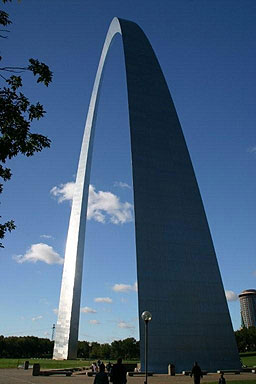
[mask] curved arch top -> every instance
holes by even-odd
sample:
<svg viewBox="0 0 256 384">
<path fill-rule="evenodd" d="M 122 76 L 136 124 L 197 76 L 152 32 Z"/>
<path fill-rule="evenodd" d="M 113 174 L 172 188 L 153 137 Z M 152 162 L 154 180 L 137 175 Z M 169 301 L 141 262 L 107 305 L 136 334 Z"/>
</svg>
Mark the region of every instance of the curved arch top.
<svg viewBox="0 0 256 384">
<path fill-rule="evenodd" d="M 220 369 L 240 369 L 240 364 L 223 287 L 211 237 L 199 190 L 185 141 L 175 108 L 165 79 L 155 54 L 146 36 L 138 25 L 130 21 L 114 18 L 109 28 L 103 48 L 94 84 L 87 117 L 79 162 L 75 189 L 68 232 L 54 351 L 54 359 L 75 358 L 78 332 L 86 217 L 96 115 L 104 65 L 114 36 L 118 33 L 122 35 L 127 83 L 131 146 L 134 199 L 139 311 L 149 310 L 154 315 L 150 325 L 149 342 L 149 369 L 155 372 L 166 372 L 169 362 L 175 364 L 177 372 L 190 369 L 194 360 L 199 361 L 202 368 L 209 371 Z M 142 368 L 144 367 L 144 326 L 140 321 L 140 341 Z"/>
</svg>

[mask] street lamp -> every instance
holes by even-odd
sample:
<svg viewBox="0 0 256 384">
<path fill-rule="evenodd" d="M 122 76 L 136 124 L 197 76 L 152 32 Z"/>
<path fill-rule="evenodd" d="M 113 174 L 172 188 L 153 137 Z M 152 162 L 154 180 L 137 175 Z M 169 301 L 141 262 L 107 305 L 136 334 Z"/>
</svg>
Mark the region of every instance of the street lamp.
<svg viewBox="0 0 256 384">
<path fill-rule="evenodd" d="M 144 384 L 147 384 L 148 370 L 148 322 L 152 320 L 152 315 L 149 311 L 145 311 L 141 314 L 141 318 L 144 320 L 145 326 L 145 380 Z"/>
</svg>

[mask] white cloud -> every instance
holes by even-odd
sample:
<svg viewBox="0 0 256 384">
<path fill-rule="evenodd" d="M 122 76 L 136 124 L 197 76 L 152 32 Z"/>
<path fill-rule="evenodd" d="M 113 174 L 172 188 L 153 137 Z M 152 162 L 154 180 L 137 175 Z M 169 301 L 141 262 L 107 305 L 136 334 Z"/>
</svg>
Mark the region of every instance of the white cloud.
<svg viewBox="0 0 256 384">
<path fill-rule="evenodd" d="M 50 194 L 57 198 L 58 203 L 62 203 L 64 201 L 73 199 L 74 189 L 75 183 L 73 182 L 68 182 L 65 184 L 60 184 L 59 186 L 55 186 L 50 190 Z"/>
<path fill-rule="evenodd" d="M 35 263 L 39 261 L 44 262 L 48 264 L 63 264 L 63 260 L 58 253 L 54 251 L 53 247 L 48 245 L 44 243 L 38 243 L 36 244 L 32 244 L 31 246 L 24 255 L 17 255 L 13 257 L 18 263 L 30 262 Z"/>
<path fill-rule="evenodd" d="M 50 239 L 54 239 L 54 237 L 50 235 L 42 234 L 44 235 L 40 235 L 41 238 Z"/>
<path fill-rule="evenodd" d="M 124 329 L 134 329 L 135 327 L 131 324 L 124 321 L 120 321 L 118 324 L 118 327 Z"/>
<path fill-rule="evenodd" d="M 54 308 L 53 311 L 57 316 L 58 314 L 58 308 Z"/>
<path fill-rule="evenodd" d="M 82 313 L 96 313 L 97 311 L 91 308 L 86 306 L 87 307 L 82 307 L 81 310 Z"/>
<path fill-rule="evenodd" d="M 137 293 L 137 282 L 135 282 L 134 285 L 122 284 L 116 284 L 111 288 L 116 292 L 122 292 L 127 293 L 131 291 L 136 291 Z"/>
<path fill-rule="evenodd" d="M 236 293 L 230 290 L 226 290 L 225 292 L 227 301 L 237 301 L 238 299 L 238 298 L 237 294 L 234 294 Z"/>
<path fill-rule="evenodd" d="M 44 336 L 47 338 L 49 338 L 50 335 L 49 332 L 45 331 L 47 332 L 44 332 Z"/>
<path fill-rule="evenodd" d="M 89 220 L 92 219 L 99 222 L 105 223 L 108 216 L 110 222 L 114 224 L 121 224 L 132 221 L 133 215 L 132 216 L 133 209 L 133 205 L 127 202 L 121 203 L 119 197 L 110 192 L 96 191 L 94 186 L 90 185 L 89 190 L 88 208 L 87 213 L 87 217 Z"/>
<path fill-rule="evenodd" d="M 124 182 L 118 181 L 120 182 L 116 181 L 114 184 L 115 187 L 126 188 L 131 189 L 132 187 L 128 184 Z"/>
<path fill-rule="evenodd" d="M 122 203 L 117 195 L 113 194 L 112 192 L 102 191 L 97 192 L 94 186 L 90 185 L 89 190 L 87 217 L 88 220 L 94 220 L 101 223 L 111 222 L 113 224 L 123 224 L 129 222 L 133 220 L 133 205 L 127 202 Z M 72 200 L 74 191 L 75 182 L 68 182 L 68 183 L 53 187 L 50 192 L 53 196 L 57 197 L 58 202 L 60 203 L 66 200 Z"/>
<path fill-rule="evenodd" d="M 97 297 L 99 298 L 94 298 L 94 301 L 97 302 L 112 303 L 113 300 L 111 298 L 107 297 Z"/>
<path fill-rule="evenodd" d="M 97 325 L 101 323 L 97 320 L 90 320 L 89 323 L 93 325 Z"/>
<path fill-rule="evenodd" d="M 37 316 L 36 316 L 32 318 L 32 321 L 37 321 L 43 318 L 43 316 L 41 315 Z"/>
</svg>

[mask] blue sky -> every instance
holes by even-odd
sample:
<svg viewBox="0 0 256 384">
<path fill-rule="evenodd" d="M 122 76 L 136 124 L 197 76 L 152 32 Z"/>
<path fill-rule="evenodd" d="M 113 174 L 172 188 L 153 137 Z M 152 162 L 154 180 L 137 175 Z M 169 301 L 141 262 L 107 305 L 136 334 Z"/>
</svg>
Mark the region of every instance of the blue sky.
<svg viewBox="0 0 256 384">
<path fill-rule="evenodd" d="M 53 83 L 47 89 L 41 85 L 36 86 L 33 77 L 24 74 L 24 92 L 34 101 L 40 100 L 47 111 L 46 117 L 34 125 L 34 129 L 51 137 L 52 147 L 31 158 L 17 157 L 9 162 L 14 177 L 5 185 L 1 200 L 2 219 L 15 218 L 17 229 L 4 240 L 5 248 L 0 251 L 0 298 L 1 302 L 0 335 L 33 335 L 50 337 L 52 324 L 56 323 L 64 252 L 72 197 L 72 192 L 88 105 L 100 54 L 109 23 L 116 16 L 137 22 L 148 36 L 159 60 L 174 100 L 192 159 L 205 207 L 227 296 L 234 329 L 240 328 L 240 311 L 237 293 L 256 286 L 255 204 L 256 128 L 255 90 L 256 86 L 255 70 L 256 66 L 255 42 L 256 38 L 256 4 L 254 0 L 233 1 L 223 0 L 212 1 L 198 0 L 132 0 L 126 1 L 106 0 L 41 1 L 25 0 L 3 6 L 13 21 L 8 40 L 2 41 L 3 65 L 24 65 L 30 57 L 45 61 L 54 73 Z M 106 342 L 131 336 L 138 338 L 138 322 L 134 231 L 128 120 L 123 57 L 121 40 L 119 36 L 113 44 L 106 68 L 98 112 L 91 182 L 90 207 L 87 228 L 79 339 Z"/>
</svg>

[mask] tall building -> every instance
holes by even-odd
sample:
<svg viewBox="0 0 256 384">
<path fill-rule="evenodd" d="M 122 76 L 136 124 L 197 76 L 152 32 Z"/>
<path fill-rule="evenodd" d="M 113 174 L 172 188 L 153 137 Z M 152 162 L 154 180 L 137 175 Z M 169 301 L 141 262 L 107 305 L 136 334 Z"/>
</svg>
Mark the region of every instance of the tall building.
<svg viewBox="0 0 256 384">
<path fill-rule="evenodd" d="M 148 369 L 158 373 L 165 373 L 169 363 L 175 364 L 176 372 L 190 369 L 194 361 L 198 361 L 203 369 L 211 372 L 221 369 L 240 369 L 240 363 L 234 335 L 217 261 L 202 201 L 191 161 L 176 111 L 168 87 L 156 56 L 146 36 L 137 24 L 125 20 L 114 18 L 110 26 L 102 52 L 91 97 L 79 162 L 68 233 L 54 349 L 54 359 L 63 359 L 76 357 L 84 247 L 86 216 L 97 106 L 104 65 L 113 38 L 117 33 L 122 35 L 127 83 L 131 146 L 135 220 L 136 255 L 137 265 L 141 365 L 144 370 L 145 327 L 140 315 L 145 310 L 150 311 L 152 315 L 148 336 Z"/>
<path fill-rule="evenodd" d="M 241 292 L 239 295 L 240 302 L 241 316 L 242 327 L 246 327 L 247 328 L 251 326 L 255 326 L 256 328 L 256 290 L 254 289 L 249 289 Z"/>
</svg>

